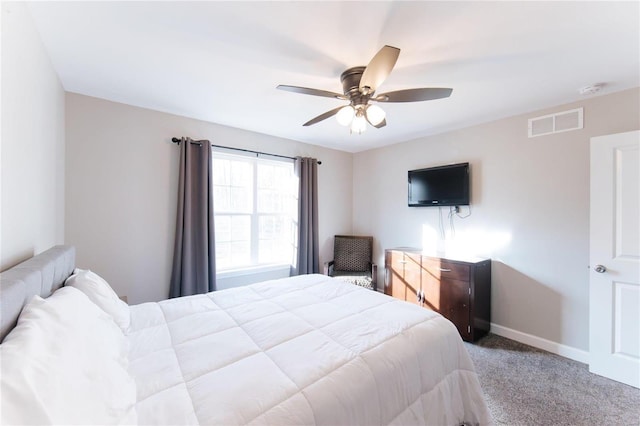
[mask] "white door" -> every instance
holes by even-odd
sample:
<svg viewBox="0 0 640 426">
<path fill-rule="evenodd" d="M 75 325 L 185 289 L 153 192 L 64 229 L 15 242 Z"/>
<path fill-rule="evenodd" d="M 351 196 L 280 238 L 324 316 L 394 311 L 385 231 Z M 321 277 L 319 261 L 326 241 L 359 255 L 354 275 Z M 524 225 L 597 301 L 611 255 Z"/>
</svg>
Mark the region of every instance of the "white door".
<svg viewBox="0 0 640 426">
<path fill-rule="evenodd" d="M 640 388 L 640 131 L 630 132 L 591 138 L 590 222 L 590 372 Z"/>
</svg>

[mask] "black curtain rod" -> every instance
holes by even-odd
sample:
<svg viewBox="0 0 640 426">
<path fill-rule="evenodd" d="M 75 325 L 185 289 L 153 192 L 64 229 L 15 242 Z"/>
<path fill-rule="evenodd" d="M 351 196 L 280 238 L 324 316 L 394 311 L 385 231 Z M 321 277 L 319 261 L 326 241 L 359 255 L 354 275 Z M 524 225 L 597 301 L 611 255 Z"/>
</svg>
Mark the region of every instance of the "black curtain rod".
<svg viewBox="0 0 640 426">
<path fill-rule="evenodd" d="M 283 155 L 273 154 L 262 152 L 244 149 L 211 144 L 212 147 L 220 148 L 239 151 L 257 154 L 258 155 L 265 155 L 296 160 L 296 157 L 285 156 Z M 181 142 L 181 138 L 173 137 L 171 142 L 178 144 Z M 317 163 L 319 165 L 323 163 L 319 160 Z M 195 140 L 191 143 L 197 143 Z"/>
</svg>

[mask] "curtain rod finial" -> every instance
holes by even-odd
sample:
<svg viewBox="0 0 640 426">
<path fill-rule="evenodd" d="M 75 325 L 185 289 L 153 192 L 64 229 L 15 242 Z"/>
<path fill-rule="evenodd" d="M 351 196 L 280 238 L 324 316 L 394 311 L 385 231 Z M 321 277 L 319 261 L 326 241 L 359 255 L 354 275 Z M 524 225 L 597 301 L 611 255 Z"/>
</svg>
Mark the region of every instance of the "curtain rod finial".
<svg viewBox="0 0 640 426">
<path fill-rule="evenodd" d="M 181 139 L 176 137 L 172 137 L 171 141 L 174 143 L 175 143 L 179 144 L 181 141 Z"/>
</svg>

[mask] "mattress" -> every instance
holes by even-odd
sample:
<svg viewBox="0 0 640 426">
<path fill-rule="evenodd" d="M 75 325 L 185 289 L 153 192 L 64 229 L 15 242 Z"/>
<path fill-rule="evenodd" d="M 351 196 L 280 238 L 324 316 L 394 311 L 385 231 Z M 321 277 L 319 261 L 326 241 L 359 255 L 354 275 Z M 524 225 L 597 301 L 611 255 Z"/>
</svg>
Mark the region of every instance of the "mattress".
<svg viewBox="0 0 640 426">
<path fill-rule="evenodd" d="M 491 420 L 474 368 L 455 327 L 439 314 L 384 295 L 321 275 L 305 275 L 206 294 L 132 306 L 129 339 L 129 369 L 137 384 L 137 410 L 139 424 L 257 424 L 298 425 L 451 424 L 490 424 Z"/>
</svg>

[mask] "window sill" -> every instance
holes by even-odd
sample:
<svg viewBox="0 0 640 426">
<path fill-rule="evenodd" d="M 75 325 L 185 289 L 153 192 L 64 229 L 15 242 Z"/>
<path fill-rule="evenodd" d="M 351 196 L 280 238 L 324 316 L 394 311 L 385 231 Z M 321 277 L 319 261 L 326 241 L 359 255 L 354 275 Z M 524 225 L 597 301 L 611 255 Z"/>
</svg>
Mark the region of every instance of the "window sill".
<svg viewBox="0 0 640 426">
<path fill-rule="evenodd" d="M 216 277 L 221 279 L 237 277 L 251 275 L 259 274 L 268 272 L 288 270 L 292 267 L 288 264 L 276 264 L 274 265 L 265 265 L 253 267 L 249 267 L 238 269 L 232 269 L 220 271 L 216 273 Z"/>
</svg>

